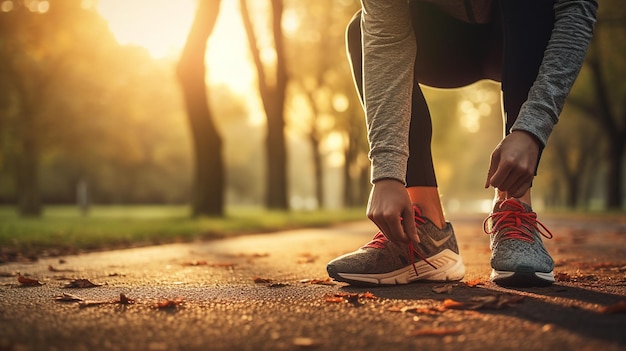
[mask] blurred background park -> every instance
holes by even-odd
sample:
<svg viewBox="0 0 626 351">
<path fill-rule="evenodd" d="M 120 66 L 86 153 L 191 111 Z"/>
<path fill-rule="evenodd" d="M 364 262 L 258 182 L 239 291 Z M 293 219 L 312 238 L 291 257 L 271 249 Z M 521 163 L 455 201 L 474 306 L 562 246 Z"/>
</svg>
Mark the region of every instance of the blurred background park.
<svg viewBox="0 0 626 351">
<path fill-rule="evenodd" d="M 34 236 L 41 242 L 57 243 L 97 233 L 119 236 L 118 244 L 133 240 L 129 228 L 143 220 L 146 240 L 189 233 L 245 230 L 244 224 L 259 228 L 363 218 L 370 185 L 364 116 L 352 82 L 344 45 L 345 26 L 360 6 L 357 0 L 48 0 L 0 0 L 0 246 L 19 246 L 21 238 Z M 543 157 L 534 186 L 534 206 L 540 210 L 622 213 L 625 209 L 626 91 L 626 8 L 621 0 L 599 0 L 599 16 L 589 54 Z M 435 166 L 446 212 L 489 212 L 491 191 L 483 188 L 490 153 L 500 140 L 502 128 L 499 85 L 487 80 L 462 89 L 444 90 L 424 88 L 433 117 Z"/>
</svg>

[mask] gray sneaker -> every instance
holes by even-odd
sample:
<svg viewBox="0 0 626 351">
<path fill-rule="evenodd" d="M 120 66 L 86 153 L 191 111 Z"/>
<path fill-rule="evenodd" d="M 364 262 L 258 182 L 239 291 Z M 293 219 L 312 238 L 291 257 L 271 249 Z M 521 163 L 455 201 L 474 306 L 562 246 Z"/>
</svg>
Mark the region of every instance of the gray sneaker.
<svg viewBox="0 0 626 351">
<path fill-rule="evenodd" d="M 429 219 L 422 217 L 420 209 L 414 205 L 415 215 L 415 220 L 421 242 L 417 244 L 407 244 L 391 242 L 379 231 L 370 242 L 357 250 L 334 259 L 326 265 L 329 276 L 338 281 L 345 282 L 355 285 L 385 285 L 406 284 L 416 281 L 455 281 L 463 278 L 465 270 L 458 248 L 452 225 L 446 222 L 446 228 L 440 229 L 432 223 Z"/>
<path fill-rule="evenodd" d="M 518 200 L 512 198 L 496 203 L 493 211 L 484 221 L 484 232 L 490 235 L 491 263 L 492 270 L 490 279 L 497 284 L 504 286 L 544 286 L 552 284 L 554 280 L 553 270 L 554 262 L 544 246 L 540 234 L 549 239 L 553 237 L 552 233 L 541 223 L 537 220 L 537 216 L 528 205 L 522 203 Z"/>
</svg>

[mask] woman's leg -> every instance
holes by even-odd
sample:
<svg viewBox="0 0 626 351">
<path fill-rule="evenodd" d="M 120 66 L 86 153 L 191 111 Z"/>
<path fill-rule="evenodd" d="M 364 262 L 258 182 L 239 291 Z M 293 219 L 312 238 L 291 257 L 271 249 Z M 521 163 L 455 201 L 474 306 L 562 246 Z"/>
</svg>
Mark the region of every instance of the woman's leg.
<svg viewBox="0 0 626 351">
<path fill-rule="evenodd" d="M 421 89 L 417 82 L 436 87 L 445 88 L 460 87 L 485 78 L 500 79 L 484 71 L 487 48 L 492 46 L 493 26 L 468 24 L 447 16 L 432 4 L 414 1 L 411 8 L 418 49 L 415 67 L 415 84 L 412 99 L 412 110 L 409 135 L 409 157 L 407 165 L 407 189 L 412 202 L 420 206 L 423 215 L 440 227 L 446 225 L 438 191 L 431 150 L 432 124 L 430 113 Z M 348 27 L 346 34 L 348 55 L 357 89 L 362 100 L 362 63 L 360 17 L 360 11 L 353 18 Z M 499 74 L 500 69 L 490 70 Z"/>
<path fill-rule="evenodd" d="M 554 0 L 500 0 L 503 37 L 503 52 L 502 85 L 504 116 L 504 135 L 509 134 L 536 78 L 554 25 Z M 496 190 L 495 202 L 508 198 L 508 194 Z M 525 203 L 531 205 L 530 189 L 520 200 Z"/>
</svg>

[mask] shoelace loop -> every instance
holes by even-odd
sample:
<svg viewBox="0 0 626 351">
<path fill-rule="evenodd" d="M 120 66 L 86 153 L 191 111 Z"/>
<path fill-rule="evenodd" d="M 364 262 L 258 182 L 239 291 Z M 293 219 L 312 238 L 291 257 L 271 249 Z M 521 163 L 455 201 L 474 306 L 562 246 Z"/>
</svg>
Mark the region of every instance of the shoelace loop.
<svg viewBox="0 0 626 351">
<path fill-rule="evenodd" d="M 526 212 L 525 208 L 518 200 L 511 198 L 501 202 L 497 209 L 501 209 L 506 207 L 511 209 L 495 212 L 488 216 L 483 223 L 483 229 L 485 233 L 489 235 L 509 228 L 510 230 L 502 234 L 502 238 L 515 239 L 534 243 L 534 239 L 533 228 L 544 237 L 548 239 L 552 239 L 553 235 L 547 227 L 537 220 L 537 215 L 533 212 Z M 489 219 L 493 221 L 492 227 L 488 228 Z"/>
<path fill-rule="evenodd" d="M 427 258 L 415 249 L 414 243 L 411 240 L 407 245 L 407 250 L 409 259 L 412 263 L 412 266 L 416 276 L 419 276 L 415 263 L 413 259 L 415 255 L 423 261 L 435 269 L 437 269 L 437 267 L 427 260 Z M 381 249 L 385 247 L 389 240 L 383 233 L 379 231 L 370 242 L 365 245 L 364 248 L 374 248 Z M 414 219 L 416 226 L 427 223 L 423 217 L 421 211 L 419 207 L 414 205 L 413 207 L 414 213 Z M 400 219 L 402 220 L 402 216 Z"/>
</svg>

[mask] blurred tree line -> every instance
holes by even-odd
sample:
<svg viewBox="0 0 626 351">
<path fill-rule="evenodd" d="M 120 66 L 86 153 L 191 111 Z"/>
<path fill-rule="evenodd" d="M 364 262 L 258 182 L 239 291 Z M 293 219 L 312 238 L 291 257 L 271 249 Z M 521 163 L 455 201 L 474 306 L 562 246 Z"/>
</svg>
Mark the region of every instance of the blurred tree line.
<svg viewBox="0 0 626 351">
<path fill-rule="evenodd" d="M 249 204 L 281 209 L 364 205 L 369 191 L 369 166 L 363 113 L 352 83 L 344 46 L 344 28 L 359 6 L 356 0 L 268 0 L 263 2 L 240 0 L 241 24 L 246 28 L 252 63 L 257 71 L 258 95 L 266 122 L 261 125 L 250 123 L 249 96 L 239 96 L 226 86 L 204 85 L 204 53 L 212 48 L 206 43 L 219 16 L 219 0 L 199 1 L 197 16 L 179 61 L 152 59 L 143 48 L 119 45 L 100 16 L 88 2 L 77 0 L 51 1 L 19 0 L 0 2 L 0 203 L 15 204 L 22 215 L 40 215 L 44 204 L 75 202 L 79 184 L 87 184 L 91 202 L 99 204 L 161 203 L 191 203 L 195 214 L 222 215 L 224 204 Z M 537 197 L 552 207 L 623 209 L 624 153 L 626 146 L 626 86 L 621 82 L 626 72 L 626 12 L 618 0 L 600 0 L 600 12 L 594 40 L 586 63 L 544 155 L 535 185 Z M 501 137 L 499 85 L 484 81 L 463 89 L 447 91 L 424 89 L 433 115 L 435 165 L 444 202 L 448 206 L 492 196 L 482 188 L 489 154 Z M 298 20 L 295 30 L 284 31 L 285 14 Z M 269 61 L 258 52 L 273 52 Z"/>
</svg>

